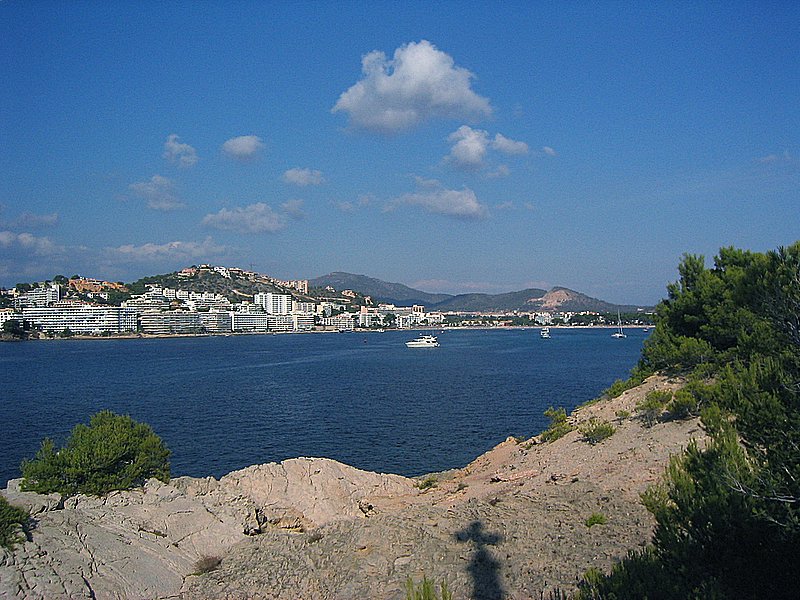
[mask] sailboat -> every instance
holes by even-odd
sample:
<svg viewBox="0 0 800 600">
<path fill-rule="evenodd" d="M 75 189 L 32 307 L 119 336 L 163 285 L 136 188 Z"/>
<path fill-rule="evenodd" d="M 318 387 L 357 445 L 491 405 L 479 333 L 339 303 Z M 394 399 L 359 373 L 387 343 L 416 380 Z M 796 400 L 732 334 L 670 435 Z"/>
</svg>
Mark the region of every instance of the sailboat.
<svg viewBox="0 0 800 600">
<path fill-rule="evenodd" d="M 618 310 L 618 330 L 614 333 L 612 335 L 613 338 L 617 338 L 620 339 L 625 338 L 627 337 L 622 328 L 620 312 Z"/>
</svg>

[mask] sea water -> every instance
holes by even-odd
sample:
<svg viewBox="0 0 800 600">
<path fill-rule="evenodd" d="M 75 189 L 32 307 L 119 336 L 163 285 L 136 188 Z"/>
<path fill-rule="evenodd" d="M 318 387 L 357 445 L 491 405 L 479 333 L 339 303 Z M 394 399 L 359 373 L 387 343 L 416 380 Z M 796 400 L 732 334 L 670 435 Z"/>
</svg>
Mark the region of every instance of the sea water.
<svg viewBox="0 0 800 600">
<path fill-rule="evenodd" d="M 571 408 L 596 397 L 617 378 L 625 378 L 639 358 L 646 332 L 629 328 L 626 339 L 613 339 L 609 329 L 552 329 L 552 339 L 541 339 L 537 329 L 436 330 L 441 347 L 410 349 L 403 344 L 419 332 L 397 331 L 358 333 L 256 335 L 152 339 L 58 340 L 0 344 L 0 371 L 4 373 L 0 414 L 0 486 L 19 475 L 20 461 L 34 456 L 45 435 L 61 445 L 75 424 L 88 421 L 89 416 L 105 408 L 149 424 L 172 451 L 172 475 L 218 476 L 246 466 L 301 456 L 329 457 L 366 470 L 414 475 L 460 467 L 511 435 L 532 436 L 548 426 L 543 413 L 549 406 Z"/>
</svg>

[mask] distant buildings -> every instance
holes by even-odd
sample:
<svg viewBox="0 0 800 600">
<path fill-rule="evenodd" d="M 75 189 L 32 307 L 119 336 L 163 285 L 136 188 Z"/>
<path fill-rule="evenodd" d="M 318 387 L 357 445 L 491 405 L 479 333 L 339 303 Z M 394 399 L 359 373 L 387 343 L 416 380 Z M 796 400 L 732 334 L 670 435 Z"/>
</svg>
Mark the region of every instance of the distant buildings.
<svg viewBox="0 0 800 600">
<path fill-rule="evenodd" d="M 119 307 L 97 306 L 88 304 L 71 302 L 60 302 L 48 307 L 26 307 L 22 309 L 21 316 L 22 320 L 29 322 L 42 332 L 59 334 L 67 330 L 75 334 L 95 335 L 133 332 L 137 331 L 137 312 L 131 309 Z"/>
</svg>

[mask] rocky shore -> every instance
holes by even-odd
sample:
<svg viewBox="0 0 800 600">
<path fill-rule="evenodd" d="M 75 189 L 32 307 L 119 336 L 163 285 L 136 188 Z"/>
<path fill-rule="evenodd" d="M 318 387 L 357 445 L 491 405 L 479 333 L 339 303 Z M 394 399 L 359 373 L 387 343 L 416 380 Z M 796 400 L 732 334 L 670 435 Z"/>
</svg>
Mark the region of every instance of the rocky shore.
<svg viewBox="0 0 800 600">
<path fill-rule="evenodd" d="M 0 492 L 13 504 L 30 508 L 35 524 L 28 540 L 11 551 L 0 549 L 0 598 L 84 598 L 345 599 L 352 598 L 403 599 L 406 578 L 446 581 L 456 598 L 491 599 L 538 598 L 557 588 L 569 591 L 589 566 L 604 569 L 650 539 L 653 523 L 638 495 L 661 476 L 670 456 L 680 451 L 692 439 L 704 438 L 697 419 L 661 423 L 649 428 L 635 417 L 634 406 L 651 389 L 677 388 L 678 382 L 652 376 L 642 385 L 612 400 L 600 401 L 578 409 L 570 418 L 576 425 L 595 417 L 613 422 L 617 429 L 611 437 L 591 446 L 576 430 L 551 443 L 510 438 L 461 469 L 417 479 L 362 471 L 328 459 L 302 458 L 249 467 L 218 479 L 175 478 L 168 485 L 151 479 L 144 488 L 95 498 L 82 496 L 67 499 L 19 491 L 18 480 Z M 601 515 L 606 523 L 587 526 L 590 516 Z"/>
</svg>

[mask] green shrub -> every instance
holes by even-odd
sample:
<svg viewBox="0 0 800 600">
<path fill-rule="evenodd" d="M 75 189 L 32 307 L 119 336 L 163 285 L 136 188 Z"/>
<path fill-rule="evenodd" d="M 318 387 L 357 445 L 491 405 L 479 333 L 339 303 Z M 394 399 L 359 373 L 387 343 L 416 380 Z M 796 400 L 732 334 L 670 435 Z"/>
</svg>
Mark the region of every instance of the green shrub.
<svg viewBox="0 0 800 600">
<path fill-rule="evenodd" d="M 101 495 L 113 490 L 128 489 L 143 485 L 147 479 L 153 477 L 168 482 L 170 474 L 169 459 L 170 451 L 148 425 L 139 423 L 128 416 L 121 416 L 106 410 L 91 416 L 89 425 L 79 424 L 74 427 L 63 448 L 57 449 L 51 439 L 45 437 L 35 459 L 23 461 L 21 468 L 23 477 L 22 489 L 42 493 L 57 492 L 67 496 L 78 494 Z"/>
<path fill-rule="evenodd" d="M 432 580 L 427 579 L 424 575 L 421 584 L 415 585 L 411 577 L 406 580 L 406 600 L 452 600 L 453 596 L 449 590 L 445 581 L 442 581 L 439 587 L 441 593 L 437 593 L 435 586 Z"/>
<path fill-rule="evenodd" d="M 595 525 L 605 525 L 608 521 L 607 517 L 601 513 L 594 513 L 588 517 L 585 522 L 586 527 L 591 527 Z"/>
<path fill-rule="evenodd" d="M 672 398 L 672 392 L 667 390 L 652 390 L 646 394 L 644 399 L 636 404 L 635 408 L 647 426 L 652 427 L 664 411 L 667 404 Z"/>
<path fill-rule="evenodd" d="M 593 416 L 590 420 L 582 425 L 579 430 L 584 440 L 594 445 L 611 436 L 615 433 L 616 429 L 610 422 L 601 420 Z"/>
<path fill-rule="evenodd" d="M 27 531 L 29 516 L 28 512 L 12 505 L 0 494 L 0 546 L 10 549 L 18 542 L 21 541 L 20 529 Z"/>
<path fill-rule="evenodd" d="M 672 419 L 686 419 L 699 415 L 699 403 L 697 398 L 690 392 L 686 390 L 680 390 L 675 392 L 671 401 L 667 404 L 666 409 Z"/>
<path fill-rule="evenodd" d="M 630 417 L 631 415 L 630 411 L 621 409 L 615 412 L 615 416 L 621 421 L 626 419 Z"/>
<path fill-rule="evenodd" d="M 619 396 L 624 392 L 635 387 L 642 382 L 634 378 L 630 378 L 625 380 L 618 379 L 607 389 L 602 394 L 610 398 L 615 398 Z"/>
<path fill-rule="evenodd" d="M 417 485 L 418 489 L 423 490 L 431 489 L 439 484 L 434 476 L 429 476 L 424 479 L 418 482 Z"/>
<path fill-rule="evenodd" d="M 557 409 L 550 407 L 543 414 L 551 420 L 548 429 L 543 432 L 540 437 L 543 442 L 552 442 L 562 437 L 575 429 L 568 421 L 566 412 L 564 408 Z"/>
</svg>

